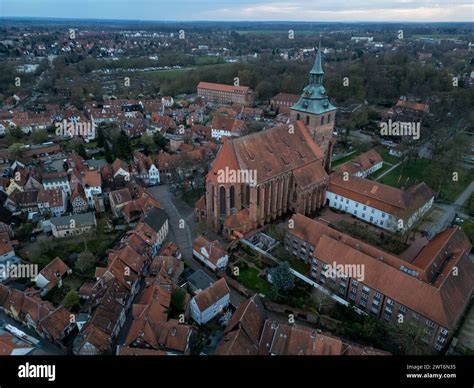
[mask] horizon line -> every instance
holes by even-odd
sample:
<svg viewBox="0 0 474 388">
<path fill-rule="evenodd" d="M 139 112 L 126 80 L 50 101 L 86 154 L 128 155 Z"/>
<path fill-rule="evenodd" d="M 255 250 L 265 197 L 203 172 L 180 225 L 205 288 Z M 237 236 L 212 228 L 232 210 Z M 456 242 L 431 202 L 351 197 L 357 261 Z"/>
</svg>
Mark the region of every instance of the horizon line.
<svg viewBox="0 0 474 388">
<path fill-rule="evenodd" d="M 443 20 L 423 21 L 411 21 L 407 20 L 391 21 L 387 20 L 375 21 L 365 20 L 359 21 L 339 21 L 335 20 L 327 21 L 314 21 L 292 20 L 229 20 L 207 19 L 185 20 L 187 19 L 127 19 L 84 17 L 78 17 L 40 16 L 14 16 L 9 15 L 5 16 L 0 16 L 0 19 L 33 19 L 56 20 L 91 21 L 141 22 L 160 23 L 202 23 L 206 22 L 223 23 L 293 23 L 310 24 L 314 23 L 321 24 L 330 24 L 334 23 L 345 24 L 359 24 L 363 23 L 368 24 L 378 24 L 382 23 L 389 24 L 400 24 L 404 23 L 413 24 L 433 24 L 437 23 L 456 24 L 474 24 L 474 21 L 447 21 Z"/>
</svg>

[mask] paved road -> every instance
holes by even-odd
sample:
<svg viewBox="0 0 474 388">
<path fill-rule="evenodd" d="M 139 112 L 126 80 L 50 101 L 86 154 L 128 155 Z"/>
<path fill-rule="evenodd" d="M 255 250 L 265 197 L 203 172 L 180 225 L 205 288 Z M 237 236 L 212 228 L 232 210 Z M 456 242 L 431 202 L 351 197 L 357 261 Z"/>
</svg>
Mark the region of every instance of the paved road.
<svg viewBox="0 0 474 388">
<path fill-rule="evenodd" d="M 172 194 L 167 185 L 160 185 L 149 189 L 155 199 L 159 201 L 161 205 L 168 214 L 170 218 L 170 230 L 168 239 L 175 242 L 178 246 L 183 256 L 183 261 L 191 268 L 195 271 L 202 270 L 208 274 L 213 280 L 218 280 L 216 274 L 210 270 L 193 257 L 192 250 L 192 240 L 197 234 L 197 228 L 194 219 L 193 209 Z M 231 288 L 231 304 L 236 307 L 242 302 L 245 298 L 236 291 Z"/>
<path fill-rule="evenodd" d="M 161 186 L 156 186 L 149 189 L 153 196 L 157 199 L 168 214 L 170 218 L 170 231 L 171 239 L 177 244 L 181 251 L 186 262 L 192 259 L 192 237 L 191 230 L 194 226 L 193 213 L 187 214 L 189 213 L 184 214 L 175 204 L 176 198 L 171 194 L 167 185 L 159 185 Z"/>
<path fill-rule="evenodd" d="M 443 215 L 439 218 L 437 222 L 430 231 L 430 234 L 433 236 L 438 233 L 442 231 L 450 225 L 454 218 L 456 214 L 460 212 L 462 207 L 466 201 L 474 191 L 474 182 L 471 182 L 468 187 L 464 190 L 452 204 L 438 204 L 436 205 L 444 210 Z"/>
</svg>

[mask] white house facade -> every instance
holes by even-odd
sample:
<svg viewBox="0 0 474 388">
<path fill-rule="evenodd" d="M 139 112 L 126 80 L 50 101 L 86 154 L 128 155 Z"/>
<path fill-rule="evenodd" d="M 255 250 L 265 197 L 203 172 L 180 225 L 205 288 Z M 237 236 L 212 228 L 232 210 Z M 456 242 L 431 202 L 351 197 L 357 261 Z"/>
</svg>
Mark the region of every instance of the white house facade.
<svg viewBox="0 0 474 388">
<path fill-rule="evenodd" d="M 228 306 L 230 299 L 230 294 L 226 294 L 225 296 L 207 308 L 203 311 L 201 311 L 196 301 L 195 296 L 191 301 L 191 317 L 200 325 L 205 324 L 215 317 L 216 315 L 220 313 Z"/>
</svg>

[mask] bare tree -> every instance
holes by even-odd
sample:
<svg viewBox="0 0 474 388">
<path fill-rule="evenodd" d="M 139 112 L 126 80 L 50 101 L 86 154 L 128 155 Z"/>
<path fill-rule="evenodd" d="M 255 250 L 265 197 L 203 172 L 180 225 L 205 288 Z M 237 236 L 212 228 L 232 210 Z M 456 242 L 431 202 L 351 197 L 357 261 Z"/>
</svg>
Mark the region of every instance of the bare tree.
<svg viewBox="0 0 474 388">
<path fill-rule="evenodd" d="M 393 339 L 400 349 L 404 354 L 413 355 L 426 355 L 431 353 L 428 344 L 423 340 L 425 336 L 425 328 L 421 325 L 411 322 L 402 322 L 394 325 L 392 332 Z"/>
<path fill-rule="evenodd" d="M 326 293 L 316 288 L 315 287 L 312 291 L 311 296 L 311 300 L 314 305 L 319 313 L 321 314 L 325 314 L 332 310 L 334 307 L 336 302 L 332 299 L 329 293 Z"/>
</svg>

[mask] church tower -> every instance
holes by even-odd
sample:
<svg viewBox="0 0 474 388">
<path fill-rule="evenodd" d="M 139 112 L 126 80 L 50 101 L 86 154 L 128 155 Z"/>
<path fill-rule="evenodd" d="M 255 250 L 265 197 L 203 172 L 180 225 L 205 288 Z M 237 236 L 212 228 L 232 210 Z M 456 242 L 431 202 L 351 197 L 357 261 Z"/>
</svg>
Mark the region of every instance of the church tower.
<svg viewBox="0 0 474 388">
<path fill-rule="evenodd" d="M 304 88 L 301 96 L 297 103 L 290 108 L 291 112 L 290 116 L 292 121 L 302 120 L 306 126 L 315 142 L 322 148 L 326 156 L 325 166 L 329 172 L 330 167 L 333 143 L 333 133 L 337 108 L 330 103 L 325 89 L 323 85 L 324 73 L 322 62 L 321 46 L 319 45 L 314 65 L 309 74 L 309 84 Z"/>
</svg>

